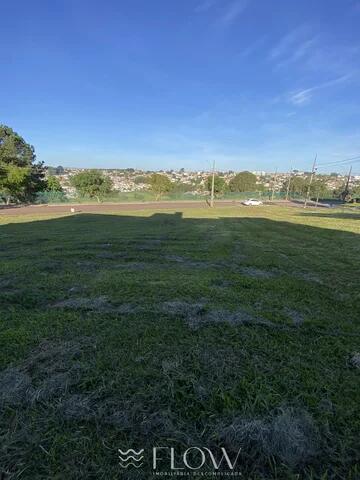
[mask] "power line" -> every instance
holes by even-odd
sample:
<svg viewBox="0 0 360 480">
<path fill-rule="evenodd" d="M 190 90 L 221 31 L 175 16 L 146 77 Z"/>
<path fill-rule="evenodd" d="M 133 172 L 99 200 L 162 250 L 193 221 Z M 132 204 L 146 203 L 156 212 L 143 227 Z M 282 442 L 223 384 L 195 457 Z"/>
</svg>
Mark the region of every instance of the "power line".
<svg viewBox="0 0 360 480">
<path fill-rule="evenodd" d="M 330 166 L 345 165 L 349 163 L 355 163 L 360 162 L 360 155 L 356 155 L 358 156 L 351 157 L 341 160 L 330 162 L 322 163 L 317 166 L 319 167 L 326 166 Z"/>
<path fill-rule="evenodd" d="M 360 154 L 354 156 L 345 158 L 340 160 L 335 160 L 330 162 L 326 162 L 319 164 L 322 165 L 332 164 L 346 162 L 356 160 L 360 158 Z"/>
</svg>

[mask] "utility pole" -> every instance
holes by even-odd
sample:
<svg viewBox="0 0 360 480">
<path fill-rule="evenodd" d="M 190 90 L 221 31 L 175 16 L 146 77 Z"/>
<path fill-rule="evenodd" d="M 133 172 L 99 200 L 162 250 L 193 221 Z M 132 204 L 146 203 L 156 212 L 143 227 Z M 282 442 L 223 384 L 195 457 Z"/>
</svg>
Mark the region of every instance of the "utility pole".
<svg viewBox="0 0 360 480">
<path fill-rule="evenodd" d="M 316 169 L 317 153 L 314 160 L 314 161 L 310 178 L 309 187 L 308 185 L 307 193 L 304 204 L 304 208 L 306 208 L 310 197 L 310 191 L 313 179 L 315 175 Z"/>
<path fill-rule="evenodd" d="M 346 198 L 349 197 L 349 186 L 351 178 L 352 168 L 352 166 L 351 165 L 347 179 L 346 185 L 343 193 L 342 194 L 343 200 L 346 201 Z"/>
<path fill-rule="evenodd" d="M 292 175 L 293 169 L 292 167 L 291 170 L 289 174 L 289 177 L 287 187 L 286 195 L 285 200 L 287 201 L 289 198 L 290 187 Z"/>
<path fill-rule="evenodd" d="M 352 170 L 352 166 L 351 165 L 349 172 L 346 185 L 345 190 L 348 191 L 349 189 L 349 185 L 351 177 Z"/>
<path fill-rule="evenodd" d="M 275 188 L 277 177 L 277 169 L 276 169 L 273 181 L 272 191 L 271 200 L 273 201 L 274 198 Z"/>
<path fill-rule="evenodd" d="M 210 207 L 213 208 L 214 206 L 214 202 L 215 184 L 215 160 L 213 161 L 212 178 L 211 192 Z"/>
</svg>

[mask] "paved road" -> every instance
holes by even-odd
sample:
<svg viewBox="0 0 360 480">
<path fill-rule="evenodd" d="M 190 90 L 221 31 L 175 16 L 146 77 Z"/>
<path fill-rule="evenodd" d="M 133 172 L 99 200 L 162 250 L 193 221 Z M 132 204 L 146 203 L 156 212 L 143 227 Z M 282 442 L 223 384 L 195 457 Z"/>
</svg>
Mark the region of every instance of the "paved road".
<svg viewBox="0 0 360 480">
<path fill-rule="evenodd" d="M 164 209 L 170 209 L 172 210 L 188 208 L 209 208 L 205 201 L 175 201 L 167 202 L 162 202 L 127 203 L 80 204 L 73 205 L 69 204 L 59 205 L 37 205 L 4 207 L 0 207 L 0 215 L 46 215 L 56 213 L 70 213 L 70 209 L 74 208 L 76 213 L 118 212 L 124 211 Z M 222 207 L 240 205 L 239 201 L 235 202 L 231 201 L 220 201 L 216 203 L 216 207 Z"/>
</svg>

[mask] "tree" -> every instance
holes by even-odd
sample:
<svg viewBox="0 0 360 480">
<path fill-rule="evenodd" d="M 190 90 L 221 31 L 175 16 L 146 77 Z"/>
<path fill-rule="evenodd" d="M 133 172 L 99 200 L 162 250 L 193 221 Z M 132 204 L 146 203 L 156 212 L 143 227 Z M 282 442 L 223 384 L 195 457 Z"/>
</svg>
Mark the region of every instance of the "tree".
<svg viewBox="0 0 360 480">
<path fill-rule="evenodd" d="M 96 198 L 99 203 L 103 196 L 110 193 L 113 185 L 111 179 L 108 177 L 103 175 L 100 171 L 94 170 L 89 170 L 77 174 L 71 177 L 70 180 L 71 185 L 74 187 L 81 196 L 88 196 L 91 198 Z"/>
<path fill-rule="evenodd" d="M 175 193 L 179 194 L 189 192 L 194 191 L 195 188 L 193 184 L 180 182 L 177 182 L 172 184 L 172 192 Z"/>
<path fill-rule="evenodd" d="M 326 198 L 329 194 L 330 193 L 325 179 L 321 178 L 315 178 L 315 179 L 312 183 L 310 189 L 310 194 L 312 197 L 319 198 Z"/>
<path fill-rule="evenodd" d="M 304 178 L 296 175 L 291 177 L 290 183 L 290 187 L 289 192 L 293 194 L 304 195 L 307 191 L 307 180 Z M 282 189 L 286 192 L 288 185 L 288 180 L 286 180 L 284 184 Z"/>
<path fill-rule="evenodd" d="M 12 164 L 21 167 L 30 167 L 36 159 L 34 147 L 26 143 L 25 140 L 10 128 L 4 125 L 0 125 L 0 163 L 7 164 Z"/>
<path fill-rule="evenodd" d="M 224 193 L 226 189 L 226 185 L 225 180 L 221 177 L 217 175 L 215 175 L 214 180 L 214 193 L 216 196 L 220 195 Z M 212 190 L 212 175 L 210 175 L 207 179 L 207 189 L 210 193 Z"/>
<path fill-rule="evenodd" d="M 155 173 L 151 175 L 149 183 L 150 183 L 150 187 L 151 191 L 155 194 L 156 198 L 156 200 L 159 200 L 163 194 L 170 192 L 172 188 L 172 184 L 168 177 L 165 175 Z"/>
<path fill-rule="evenodd" d="M 360 196 L 360 184 L 358 185 L 354 185 L 352 189 L 352 194 L 357 197 L 358 196 Z"/>
<path fill-rule="evenodd" d="M 360 198 L 360 184 L 356 185 L 350 186 L 345 183 L 340 187 L 335 190 L 333 192 L 335 196 L 336 196 L 343 201 L 349 203 L 351 203 L 355 201 L 359 198 Z"/>
<path fill-rule="evenodd" d="M 56 176 L 50 175 L 47 179 L 47 185 L 46 189 L 47 191 L 58 192 L 62 192 L 63 190 L 61 185 L 60 182 Z"/>
<path fill-rule="evenodd" d="M 14 165 L 10 164 L 4 166 L 2 171 L 4 172 L 2 176 L 1 185 L 1 189 L 5 198 L 7 204 L 9 204 L 12 198 L 20 200 L 25 197 L 26 186 L 29 181 L 30 173 L 30 169 L 27 167 L 18 167 Z"/>
<path fill-rule="evenodd" d="M 254 191 L 256 188 L 256 183 L 257 179 L 256 175 L 252 174 L 252 173 L 247 171 L 243 171 L 238 174 L 229 181 L 229 187 L 230 191 L 235 192 L 245 192 Z"/>
<path fill-rule="evenodd" d="M 35 163 L 36 157 L 34 147 L 26 143 L 24 139 L 10 128 L 4 125 L 0 125 L 0 191 L 8 204 L 11 200 L 22 201 L 28 201 L 32 199 L 36 193 L 45 189 L 46 185 L 44 178 L 44 167 L 42 162 Z"/>
<path fill-rule="evenodd" d="M 139 175 L 134 178 L 134 183 L 137 184 L 145 184 L 149 183 L 149 177 L 144 175 Z"/>
</svg>

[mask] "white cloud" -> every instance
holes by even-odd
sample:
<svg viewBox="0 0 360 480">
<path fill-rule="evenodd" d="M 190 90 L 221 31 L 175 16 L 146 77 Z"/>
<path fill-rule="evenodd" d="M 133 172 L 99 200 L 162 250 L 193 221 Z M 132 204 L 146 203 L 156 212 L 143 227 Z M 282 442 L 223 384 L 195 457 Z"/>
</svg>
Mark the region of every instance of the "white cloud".
<svg viewBox="0 0 360 480">
<path fill-rule="evenodd" d="M 294 62 L 299 60 L 306 56 L 307 54 L 311 54 L 312 49 L 315 45 L 317 40 L 317 36 L 308 40 L 304 41 L 294 49 L 288 60 L 290 62 Z"/>
<path fill-rule="evenodd" d="M 350 79 L 352 75 L 348 74 L 312 87 L 310 88 L 304 89 L 291 93 L 288 97 L 288 101 L 292 104 L 296 106 L 300 106 L 308 104 L 311 100 L 313 96 L 314 92 L 327 88 L 335 86 L 344 83 Z"/>
<path fill-rule="evenodd" d="M 293 55 L 295 51 L 299 48 L 297 46 L 299 42 L 304 41 L 304 38 L 308 31 L 308 27 L 303 25 L 296 28 L 281 39 L 276 46 L 271 49 L 269 56 L 270 60 L 276 60 L 284 57 Z"/>
<path fill-rule="evenodd" d="M 247 0 L 235 0 L 227 6 L 227 7 L 223 13 L 219 20 L 219 23 L 224 26 L 228 26 L 235 22 L 238 17 L 243 13 L 247 6 L 248 2 Z"/>
<path fill-rule="evenodd" d="M 313 28 L 308 25 L 300 25 L 282 37 L 275 46 L 272 47 L 268 55 L 268 59 L 274 64 L 275 69 L 280 69 L 285 68 L 292 64 L 304 71 L 312 71 L 329 75 L 341 75 L 345 72 L 354 71 L 354 66 L 358 64 L 358 57 L 360 50 L 360 46 L 356 44 L 329 44 L 324 33 L 315 33 Z"/>
<path fill-rule="evenodd" d="M 310 102 L 312 96 L 313 88 L 309 88 L 309 89 L 300 90 L 300 91 L 290 94 L 289 99 L 290 103 L 291 103 L 296 106 L 298 106 L 306 104 Z"/>
</svg>

